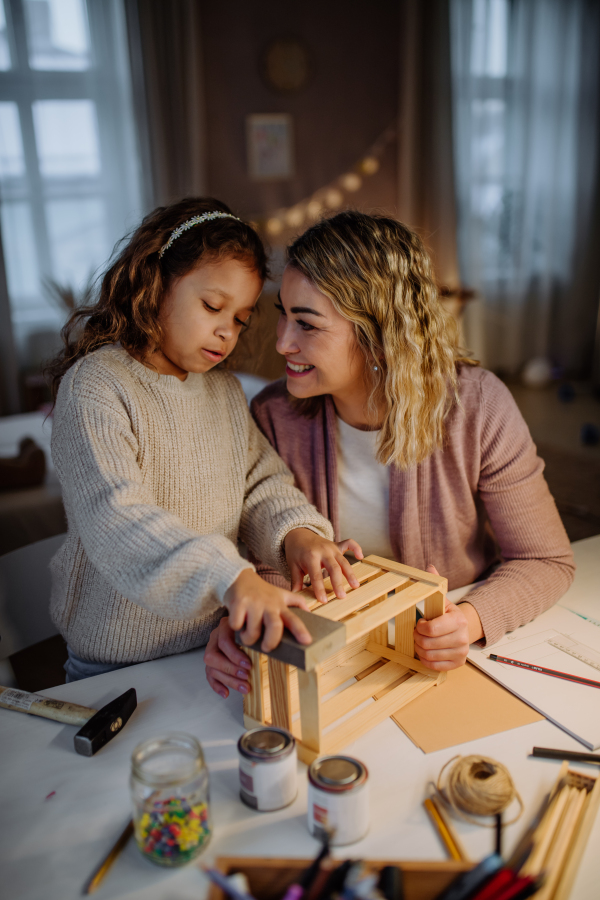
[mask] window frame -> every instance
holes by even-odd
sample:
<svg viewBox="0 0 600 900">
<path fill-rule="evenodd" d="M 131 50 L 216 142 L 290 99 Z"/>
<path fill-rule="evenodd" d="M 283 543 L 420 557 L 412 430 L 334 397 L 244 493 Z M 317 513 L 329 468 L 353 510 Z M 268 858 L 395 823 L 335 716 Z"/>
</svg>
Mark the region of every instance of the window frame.
<svg viewBox="0 0 600 900">
<path fill-rule="evenodd" d="M 103 200 L 109 247 L 137 222 L 142 211 L 142 174 L 133 105 L 125 10 L 120 0 L 84 1 L 88 18 L 90 46 L 90 67 L 82 70 L 40 70 L 30 68 L 24 1 L 20 0 L 4 0 L 11 68 L 0 71 L 0 101 L 16 103 L 21 131 L 25 169 L 25 176 L 3 179 L 0 189 L 0 203 L 26 201 L 30 207 L 35 250 L 40 277 L 39 296 L 41 309 L 45 303 L 49 313 L 40 325 L 51 327 L 52 307 L 46 300 L 41 282 L 46 277 L 55 278 L 46 208 L 46 203 L 52 199 L 71 200 L 93 197 Z M 67 178 L 57 177 L 45 178 L 41 175 L 35 136 L 33 104 L 42 100 L 91 100 L 95 105 L 101 166 L 99 175 Z M 6 273 L 0 268 L 0 304 L 9 309 L 0 311 L 1 320 L 8 318 L 13 324 L 13 347 L 17 339 L 12 312 L 18 305 L 10 303 Z M 60 327 L 60 313 L 56 313 L 54 328 Z M 14 409 L 15 401 L 10 399 L 8 406 Z"/>
</svg>

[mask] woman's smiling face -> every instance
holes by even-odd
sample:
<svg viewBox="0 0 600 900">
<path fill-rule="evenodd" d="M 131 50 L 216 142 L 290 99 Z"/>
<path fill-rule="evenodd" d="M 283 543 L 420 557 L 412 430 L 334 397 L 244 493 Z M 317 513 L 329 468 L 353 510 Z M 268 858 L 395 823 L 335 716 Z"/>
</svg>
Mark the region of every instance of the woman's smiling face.
<svg viewBox="0 0 600 900">
<path fill-rule="evenodd" d="M 331 301 L 295 268 L 288 266 L 284 270 L 278 304 L 280 314 L 277 330 L 277 351 L 286 358 L 287 389 L 294 397 L 305 398 L 329 394 L 337 401 L 338 410 L 349 402 L 354 406 L 357 400 L 362 404 L 366 390 L 365 379 L 365 361 L 356 340 L 353 324 L 336 311 Z"/>
</svg>

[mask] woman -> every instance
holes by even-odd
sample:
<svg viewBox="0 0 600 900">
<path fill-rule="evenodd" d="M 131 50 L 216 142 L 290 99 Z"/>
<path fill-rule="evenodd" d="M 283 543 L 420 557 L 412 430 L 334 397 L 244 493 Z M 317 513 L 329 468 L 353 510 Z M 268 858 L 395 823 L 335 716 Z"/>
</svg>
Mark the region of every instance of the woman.
<svg viewBox="0 0 600 900">
<path fill-rule="evenodd" d="M 507 388 L 492 374 L 460 354 L 455 323 L 438 302 L 430 261 L 418 237 L 395 219 L 347 211 L 315 225 L 291 245 L 281 285 L 277 349 L 286 359 L 286 380 L 267 386 L 251 405 L 257 424 L 294 474 L 297 486 L 333 524 L 336 540 L 350 531 L 366 555 L 373 552 L 421 569 L 435 564 L 452 589 L 484 579 L 458 606 L 447 602 L 447 616 L 428 622 L 421 618 L 415 630 L 415 648 L 421 660 L 438 672 L 463 665 L 471 642 L 495 643 L 504 633 L 534 618 L 557 601 L 573 580 L 574 564 L 569 542 L 542 473 L 543 468 L 528 430 Z M 205 657 L 209 684 L 224 697 L 230 688 L 248 692 L 240 651 L 234 647 L 227 618 L 211 636 Z M 270 581 L 276 575 L 260 565 L 258 571 Z M 292 579 L 292 590 L 300 589 L 300 577 Z"/>
</svg>

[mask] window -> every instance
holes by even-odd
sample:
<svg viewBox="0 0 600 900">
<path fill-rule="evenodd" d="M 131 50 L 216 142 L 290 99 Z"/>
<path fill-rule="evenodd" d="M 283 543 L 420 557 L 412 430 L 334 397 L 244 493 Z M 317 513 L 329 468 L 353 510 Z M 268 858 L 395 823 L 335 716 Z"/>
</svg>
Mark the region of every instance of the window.
<svg viewBox="0 0 600 900">
<path fill-rule="evenodd" d="M 462 200 L 463 206 L 479 233 L 481 258 L 478 277 L 484 281 L 498 279 L 505 262 L 502 246 L 502 220 L 506 198 L 506 157 L 507 117 L 509 18 L 509 0 L 472 0 L 469 38 L 460 49 L 454 46 L 455 56 L 462 52 L 464 61 L 458 88 L 455 93 L 467 108 L 458 111 L 458 118 L 464 132 L 458 137 L 460 162 L 466 161 L 462 182 L 463 193 Z M 469 148 L 465 147 L 462 139 L 468 130 Z"/>
<path fill-rule="evenodd" d="M 44 283 L 47 278 L 80 291 L 108 258 L 116 241 L 135 224 L 141 214 L 138 163 L 129 90 L 127 50 L 122 5 L 115 0 L 0 0 L 0 221 L 14 335 L 21 368 L 33 369 L 54 352 L 66 312 L 54 304 Z"/>
<path fill-rule="evenodd" d="M 592 260 L 594 209 L 599 146 L 597 137 L 599 5 L 578 0 L 451 0 L 454 156 L 458 206 L 458 241 L 462 279 L 480 291 L 487 347 L 486 364 L 515 374 L 528 359 L 543 355 L 576 372 L 589 364 L 591 343 L 578 322 L 594 323 L 597 307 L 597 283 L 588 259 Z"/>
</svg>

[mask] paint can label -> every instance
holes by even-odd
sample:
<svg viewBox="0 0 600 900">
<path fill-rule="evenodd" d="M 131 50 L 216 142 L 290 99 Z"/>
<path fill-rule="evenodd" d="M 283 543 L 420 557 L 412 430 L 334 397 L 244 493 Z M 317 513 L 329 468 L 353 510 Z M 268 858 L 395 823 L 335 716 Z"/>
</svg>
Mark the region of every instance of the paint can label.
<svg viewBox="0 0 600 900">
<path fill-rule="evenodd" d="M 308 830 L 316 838 L 322 841 L 327 833 L 333 831 L 332 845 L 350 844 L 360 840 L 365 836 L 369 828 L 369 801 L 368 782 L 364 783 L 352 790 L 335 793 L 321 790 L 309 781 L 308 790 Z"/>
<path fill-rule="evenodd" d="M 239 768 L 241 789 L 240 794 L 242 800 L 249 806 L 260 811 L 273 811 L 287 806 L 293 802 L 297 794 L 297 761 L 295 747 L 294 752 L 282 758 L 268 761 L 258 761 L 240 757 Z"/>
</svg>

